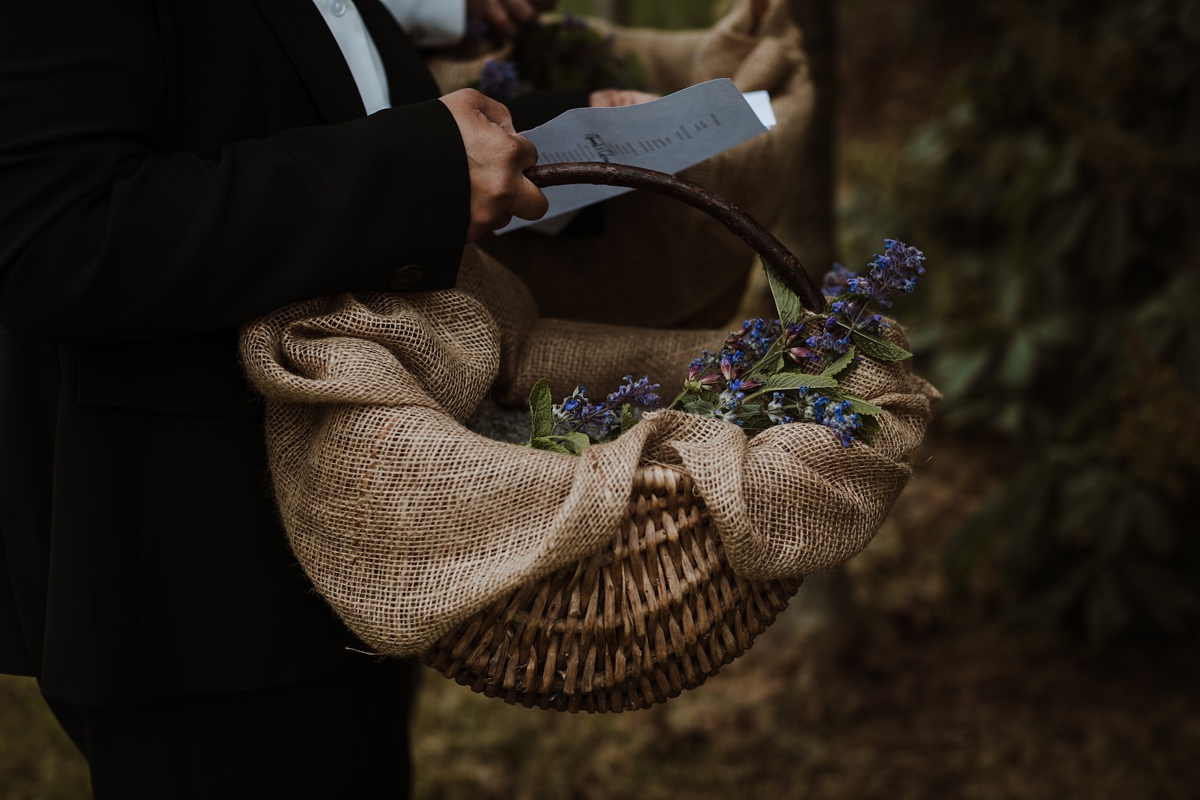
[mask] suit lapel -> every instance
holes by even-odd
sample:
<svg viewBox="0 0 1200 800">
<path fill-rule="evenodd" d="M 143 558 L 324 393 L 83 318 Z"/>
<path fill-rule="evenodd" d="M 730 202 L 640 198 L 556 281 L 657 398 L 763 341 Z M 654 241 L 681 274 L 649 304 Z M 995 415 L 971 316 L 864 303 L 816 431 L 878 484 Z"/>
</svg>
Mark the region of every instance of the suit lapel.
<svg viewBox="0 0 1200 800">
<path fill-rule="evenodd" d="M 356 84 L 337 43 L 325 24 L 319 11 L 310 0 L 252 0 L 272 29 L 313 98 L 327 123 L 334 124 L 363 117 L 366 113 Z M 388 72 L 389 84 L 392 80 L 390 68 Z"/>
</svg>

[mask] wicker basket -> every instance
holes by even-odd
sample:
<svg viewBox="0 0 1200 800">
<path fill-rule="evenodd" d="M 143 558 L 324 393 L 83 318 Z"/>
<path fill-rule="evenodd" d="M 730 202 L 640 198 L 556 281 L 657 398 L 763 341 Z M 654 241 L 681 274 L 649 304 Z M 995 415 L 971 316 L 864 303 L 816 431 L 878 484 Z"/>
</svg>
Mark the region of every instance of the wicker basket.
<svg viewBox="0 0 1200 800">
<path fill-rule="evenodd" d="M 771 624 L 800 586 L 801 580 L 759 583 L 743 580 L 729 568 L 717 530 L 687 475 L 658 465 L 641 467 L 636 475 L 628 510 L 629 526 L 604 551 L 533 584 L 522 587 L 444 636 L 422 657 L 426 664 L 475 691 L 529 707 L 574 712 L 615 712 L 651 707 L 698 685 L 748 649 L 756 636 Z M 663 194 L 708 212 L 754 248 L 798 294 L 808 308 L 824 307 L 822 295 L 795 257 L 760 225 L 716 194 L 674 176 L 615 164 L 559 164 L 535 168 L 526 174 L 540 187 L 582 182 L 626 186 Z"/>
<path fill-rule="evenodd" d="M 513 593 L 444 637 L 423 657 L 426 664 L 480 693 L 529 707 L 591 713 L 646 708 L 699 685 L 749 648 L 755 637 L 772 622 L 798 589 L 801 581 L 747 582 L 730 571 L 717 533 L 687 477 L 669 468 L 649 466 L 639 469 L 629 507 L 629 528 L 603 552 Z"/>
</svg>

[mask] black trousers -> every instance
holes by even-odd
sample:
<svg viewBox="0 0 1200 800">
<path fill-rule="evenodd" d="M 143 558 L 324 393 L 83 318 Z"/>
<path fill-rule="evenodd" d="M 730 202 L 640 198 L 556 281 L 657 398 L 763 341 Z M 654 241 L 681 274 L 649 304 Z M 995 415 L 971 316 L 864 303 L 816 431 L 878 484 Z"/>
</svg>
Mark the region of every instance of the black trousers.
<svg viewBox="0 0 1200 800">
<path fill-rule="evenodd" d="M 408 798 L 410 790 L 409 720 L 420 666 L 414 661 L 384 660 L 358 655 L 346 666 L 334 673 L 302 684 L 259 691 L 188 696 L 129 706 L 85 707 L 48 700 L 50 708 L 89 762 L 95 800 L 231 800 L 272 798 Z"/>
</svg>

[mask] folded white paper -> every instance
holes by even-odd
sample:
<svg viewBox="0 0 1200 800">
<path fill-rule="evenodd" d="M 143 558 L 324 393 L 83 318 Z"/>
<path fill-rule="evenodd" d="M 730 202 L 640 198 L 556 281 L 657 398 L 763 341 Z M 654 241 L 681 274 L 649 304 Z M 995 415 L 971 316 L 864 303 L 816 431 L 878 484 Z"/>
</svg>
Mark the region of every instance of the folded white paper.
<svg viewBox="0 0 1200 800">
<path fill-rule="evenodd" d="M 601 162 L 625 164 L 674 174 L 767 131 L 775 123 L 768 96 L 748 100 L 728 78 L 702 83 L 650 102 L 617 108 L 575 108 L 523 134 L 539 149 L 538 165 L 574 162 Z M 542 222 L 549 223 L 555 218 L 631 190 L 623 187 L 572 185 L 545 188 L 550 207 Z M 531 222 L 516 218 L 498 234 L 529 226 Z"/>
</svg>

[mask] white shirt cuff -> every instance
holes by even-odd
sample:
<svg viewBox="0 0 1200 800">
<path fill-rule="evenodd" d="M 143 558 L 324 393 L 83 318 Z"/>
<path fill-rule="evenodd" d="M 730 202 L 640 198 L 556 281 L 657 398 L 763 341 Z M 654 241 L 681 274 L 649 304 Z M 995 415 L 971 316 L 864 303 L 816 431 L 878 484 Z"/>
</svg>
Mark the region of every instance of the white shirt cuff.
<svg viewBox="0 0 1200 800">
<path fill-rule="evenodd" d="M 455 45 L 462 40 L 466 32 L 466 0 L 382 0 L 384 5 L 409 36 L 415 45 L 422 47 L 437 47 Z"/>
</svg>

